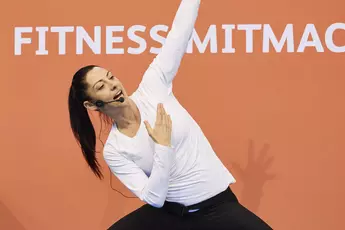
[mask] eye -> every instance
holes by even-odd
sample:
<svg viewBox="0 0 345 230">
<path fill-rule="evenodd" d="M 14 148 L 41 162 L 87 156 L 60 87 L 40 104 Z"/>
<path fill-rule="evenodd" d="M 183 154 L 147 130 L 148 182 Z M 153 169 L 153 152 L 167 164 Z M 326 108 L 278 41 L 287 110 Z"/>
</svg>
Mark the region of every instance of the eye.
<svg viewBox="0 0 345 230">
<path fill-rule="evenodd" d="M 98 89 L 99 90 L 101 90 L 104 86 L 105 85 L 101 85 Z"/>
<path fill-rule="evenodd" d="M 110 78 L 111 80 L 114 79 L 114 76 L 111 76 Z"/>
</svg>

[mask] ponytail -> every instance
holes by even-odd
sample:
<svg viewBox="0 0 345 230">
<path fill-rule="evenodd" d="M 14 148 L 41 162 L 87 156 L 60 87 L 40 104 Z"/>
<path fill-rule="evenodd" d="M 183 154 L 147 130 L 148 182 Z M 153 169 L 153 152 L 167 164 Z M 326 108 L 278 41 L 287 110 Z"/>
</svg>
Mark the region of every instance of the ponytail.
<svg viewBox="0 0 345 230">
<path fill-rule="evenodd" d="M 93 172 L 98 178 L 102 179 L 103 177 L 100 167 L 99 163 L 96 157 L 96 153 L 95 149 L 96 145 L 96 137 L 94 128 L 89 116 L 87 109 L 84 107 L 83 102 L 90 99 L 85 93 L 87 86 L 86 88 L 85 78 L 86 74 L 96 66 L 86 66 L 81 69 L 74 75 L 72 83 L 69 94 L 68 103 L 69 107 L 70 123 L 71 128 L 75 138 L 79 144 L 81 148 L 84 157 L 89 166 Z"/>
</svg>

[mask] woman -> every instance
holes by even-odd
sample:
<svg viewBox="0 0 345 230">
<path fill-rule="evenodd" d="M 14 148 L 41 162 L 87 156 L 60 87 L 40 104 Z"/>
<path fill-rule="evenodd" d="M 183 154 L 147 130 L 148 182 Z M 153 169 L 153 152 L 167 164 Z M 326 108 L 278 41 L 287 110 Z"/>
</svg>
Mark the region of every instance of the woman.
<svg viewBox="0 0 345 230">
<path fill-rule="evenodd" d="M 271 229 L 268 225 L 241 205 L 228 186 L 236 181 L 231 173 L 226 169 L 213 150 L 207 139 L 198 125 L 173 95 L 172 88 L 172 83 L 191 37 L 198 12 L 200 0 L 182 0 L 169 33 L 160 53 L 155 58 L 143 76 L 141 83 L 133 94 L 129 95 L 119 80 L 109 71 L 97 66 L 87 66 L 80 69 L 74 76 L 70 90 L 69 101 L 70 119 L 73 132 L 80 145 L 85 158 L 90 167 L 97 176 L 101 178 L 102 174 L 95 153 L 95 132 L 86 110 L 99 111 L 113 120 L 113 125 L 104 147 L 103 154 L 105 160 L 110 169 L 121 182 L 140 199 L 146 204 L 123 218 L 113 225 L 110 229 L 210 229 Z"/>
</svg>

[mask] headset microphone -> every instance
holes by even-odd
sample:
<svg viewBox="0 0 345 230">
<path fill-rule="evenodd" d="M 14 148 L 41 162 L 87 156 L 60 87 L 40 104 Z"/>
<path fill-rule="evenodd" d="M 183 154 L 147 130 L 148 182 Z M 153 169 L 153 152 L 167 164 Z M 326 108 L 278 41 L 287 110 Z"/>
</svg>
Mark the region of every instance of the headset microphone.
<svg viewBox="0 0 345 230">
<path fill-rule="evenodd" d="M 96 106 L 98 107 L 102 107 L 106 104 L 114 102 L 119 102 L 123 103 L 124 102 L 124 98 L 122 97 L 119 98 L 119 99 L 111 101 L 106 102 L 100 101 L 102 100 L 97 100 L 95 103 Z"/>
</svg>

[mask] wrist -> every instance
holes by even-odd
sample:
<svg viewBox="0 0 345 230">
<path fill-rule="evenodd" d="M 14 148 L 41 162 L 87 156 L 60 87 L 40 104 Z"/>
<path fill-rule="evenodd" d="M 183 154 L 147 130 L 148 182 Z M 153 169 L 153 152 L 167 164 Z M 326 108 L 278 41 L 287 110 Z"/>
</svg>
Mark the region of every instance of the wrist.
<svg viewBox="0 0 345 230">
<path fill-rule="evenodd" d="M 155 142 L 156 147 L 163 149 L 171 149 L 172 147 L 170 143 L 165 143 L 159 142 L 161 143 Z"/>
</svg>

